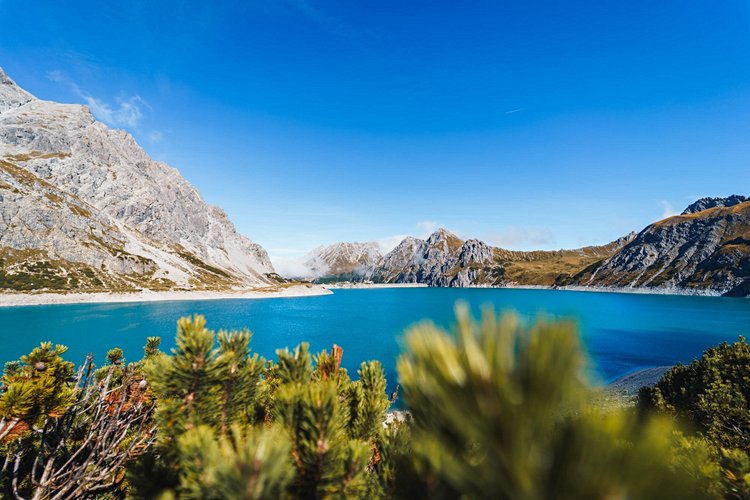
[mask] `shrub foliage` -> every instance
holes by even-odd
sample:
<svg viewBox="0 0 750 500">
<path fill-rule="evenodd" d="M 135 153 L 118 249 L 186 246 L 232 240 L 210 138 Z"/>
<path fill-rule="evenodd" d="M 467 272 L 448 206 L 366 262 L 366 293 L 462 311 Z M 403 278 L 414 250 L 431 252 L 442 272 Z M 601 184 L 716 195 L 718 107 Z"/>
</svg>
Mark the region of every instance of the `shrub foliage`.
<svg viewBox="0 0 750 500">
<path fill-rule="evenodd" d="M 547 498 L 693 498 L 731 495 L 739 489 L 723 479 L 728 471 L 741 471 L 748 464 L 742 437 L 717 434 L 726 425 L 744 426 L 746 422 L 729 411 L 711 416 L 716 404 L 747 407 L 747 372 L 736 371 L 729 387 L 718 388 L 707 396 L 716 381 L 705 374 L 687 399 L 679 387 L 699 382 L 681 375 L 668 376 L 652 393 L 642 392 L 642 406 L 685 415 L 702 426 L 705 437 L 684 436 L 676 431 L 671 418 L 622 410 L 604 410 L 590 404 L 593 390 L 586 384 L 586 363 L 574 324 L 540 320 L 530 327 L 510 313 L 498 318 L 489 309 L 477 323 L 459 306 L 454 329 L 448 331 L 426 322 L 407 331 L 406 349 L 398 361 L 399 382 L 406 411 L 387 414 L 393 402 L 387 394 L 383 368 L 378 361 L 363 362 L 353 376 L 342 366 L 343 348 L 336 347 L 313 355 L 306 344 L 277 351 L 274 362 L 251 352 L 249 330 L 213 333 L 201 316 L 179 319 L 175 346 L 169 354 L 159 350 L 159 339 L 149 336 L 142 361 L 126 364 L 121 349 L 111 350 L 103 367 L 95 368 L 91 356 L 78 371 L 61 357 L 66 348 L 45 343 L 17 362 L 6 364 L 0 397 L 0 496 L 27 498 L 459 498 L 540 499 Z M 733 363 L 747 356 L 745 341 L 731 357 Z M 719 463 L 711 439 L 727 449 Z M 729 356 L 721 345 L 716 355 Z M 707 371 L 722 371 L 718 362 Z"/>
<path fill-rule="evenodd" d="M 645 410 L 652 410 L 673 416 L 687 424 L 693 431 L 693 437 L 707 444 L 711 450 L 714 460 L 720 467 L 718 474 L 729 498 L 750 498 L 750 347 L 741 336 L 734 344 L 724 343 L 706 350 L 700 358 L 687 365 L 678 365 L 669 370 L 653 388 L 643 387 L 639 393 L 639 406 Z"/>
</svg>

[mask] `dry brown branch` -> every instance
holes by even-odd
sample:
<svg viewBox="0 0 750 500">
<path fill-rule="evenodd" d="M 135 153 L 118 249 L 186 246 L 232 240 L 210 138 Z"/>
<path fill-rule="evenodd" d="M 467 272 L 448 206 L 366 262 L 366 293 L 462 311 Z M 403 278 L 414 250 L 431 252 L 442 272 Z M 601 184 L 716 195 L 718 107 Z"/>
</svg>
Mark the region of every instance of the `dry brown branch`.
<svg viewBox="0 0 750 500">
<path fill-rule="evenodd" d="M 127 460 L 144 452 L 156 439 L 155 428 L 151 421 L 155 401 L 139 370 L 133 365 L 123 368 L 116 365 L 110 366 L 103 380 L 96 382 L 93 375 L 93 358 L 88 356 L 75 381 L 78 392 L 74 403 L 59 417 L 46 419 L 41 427 L 30 429 L 31 437 L 10 444 L 4 460 L 3 473 L 13 462 L 12 491 L 19 500 L 23 494 L 29 494 L 32 499 L 90 498 L 93 493 L 116 489 L 124 478 L 123 467 Z M 10 436 L 18 421 L 0 422 L 0 439 Z"/>
</svg>

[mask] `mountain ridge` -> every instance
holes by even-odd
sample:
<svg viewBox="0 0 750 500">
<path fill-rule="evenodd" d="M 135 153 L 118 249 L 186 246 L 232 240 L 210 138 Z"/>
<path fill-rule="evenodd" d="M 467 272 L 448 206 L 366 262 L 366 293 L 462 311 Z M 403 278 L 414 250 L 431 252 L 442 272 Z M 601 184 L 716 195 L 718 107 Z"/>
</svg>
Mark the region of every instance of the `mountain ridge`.
<svg viewBox="0 0 750 500">
<path fill-rule="evenodd" d="M 704 198 L 690 205 L 683 213 L 656 222 L 643 229 L 630 244 L 592 268 L 583 271 L 573 279 L 574 284 L 589 286 L 666 289 L 673 289 L 687 291 L 708 291 L 730 296 L 750 296 L 750 202 L 745 197 L 733 195 L 726 198 Z M 696 212 L 695 207 L 708 207 Z"/>
<path fill-rule="evenodd" d="M 442 227 L 424 239 L 407 236 L 392 251 L 359 267 L 360 271 L 346 277 L 351 281 L 383 283 L 419 283 L 437 287 L 493 286 L 528 286 L 600 288 L 616 290 L 648 290 L 660 292 L 704 293 L 738 296 L 750 296 L 750 199 L 739 194 L 722 198 L 701 198 L 687 207 L 683 213 L 653 223 L 638 233 L 632 232 L 608 244 L 555 251 L 516 251 L 491 246 L 477 239 L 464 240 Z M 334 281 L 339 277 L 321 276 L 317 281 Z"/>
</svg>

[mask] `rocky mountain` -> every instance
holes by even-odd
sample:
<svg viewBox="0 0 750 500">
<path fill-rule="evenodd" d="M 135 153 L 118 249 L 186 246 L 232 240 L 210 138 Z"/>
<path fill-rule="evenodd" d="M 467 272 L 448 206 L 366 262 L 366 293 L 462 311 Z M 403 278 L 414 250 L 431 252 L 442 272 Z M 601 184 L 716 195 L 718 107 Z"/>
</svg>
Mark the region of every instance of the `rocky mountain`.
<svg viewBox="0 0 750 500">
<path fill-rule="evenodd" d="M 442 228 L 424 240 L 408 237 L 384 257 L 367 277 L 375 282 L 396 283 L 420 283 L 440 287 L 492 286 L 525 285 L 554 286 L 564 279 L 569 279 L 582 268 L 608 256 L 627 242 L 632 235 L 607 245 L 570 250 L 521 252 L 492 247 L 477 239 L 464 240 Z"/>
<path fill-rule="evenodd" d="M 687 215 L 697 213 L 711 208 L 720 207 L 730 207 L 749 201 L 748 197 L 737 195 L 732 195 L 725 198 L 716 198 L 708 197 L 700 199 L 688 206 L 682 213 L 682 215 Z"/>
<path fill-rule="evenodd" d="M 304 260 L 305 267 L 311 270 L 306 278 L 323 283 L 345 281 L 372 281 L 378 283 L 418 283 L 436 287 L 495 286 L 524 285 L 554 286 L 565 280 L 569 280 L 584 268 L 609 256 L 635 237 L 635 232 L 607 245 L 570 250 L 521 252 L 492 247 L 477 239 L 463 240 L 442 227 L 425 239 L 406 237 L 391 251 L 382 256 L 377 243 L 341 243 L 313 250 Z"/>
<path fill-rule="evenodd" d="M 554 251 L 514 251 L 490 246 L 477 239 L 464 240 L 442 228 L 425 239 L 406 237 L 392 250 L 380 258 L 374 252 L 365 255 L 360 252 L 361 259 L 342 259 L 348 264 L 337 267 L 326 264 L 315 266 L 317 281 L 371 281 L 379 283 L 418 283 L 436 287 L 495 286 L 595 287 L 621 289 L 652 289 L 656 291 L 722 294 L 732 296 L 750 296 L 750 197 L 733 195 L 725 198 L 702 198 L 687 207 L 682 214 L 651 224 L 639 233 L 631 233 L 606 245 Z M 353 255 L 354 244 L 339 244 L 335 246 L 317 249 L 311 255 Z M 336 262 L 334 257 L 320 258 L 321 262 Z"/>
<path fill-rule="evenodd" d="M 410 283 L 424 283 L 430 286 L 455 287 L 483 284 L 495 284 L 498 278 L 498 268 L 494 260 L 493 250 L 480 240 L 462 240 L 452 233 L 441 228 L 424 240 L 409 237 L 405 239 L 393 250 L 387 254 L 375 269 L 368 275 L 369 279 L 379 282 Z"/>
<path fill-rule="evenodd" d="M 735 296 L 750 296 L 750 200 L 742 196 L 733 195 L 727 198 L 703 198 L 690 205 L 682 214 L 662 220 L 648 226 L 629 243 L 609 257 L 588 267 L 573 278 L 570 283 L 585 286 L 595 286 L 705 291 Z"/>
<path fill-rule="evenodd" d="M 750 296 L 750 198 L 733 194 L 726 198 L 703 198 L 693 203 L 681 214 L 651 224 L 639 233 L 632 233 L 606 245 L 555 251 L 514 251 L 493 247 L 477 239 L 464 240 L 444 229 L 437 230 L 425 240 L 409 236 L 378 261 L 370 265 L 370 270 L 354 279 L 386 283 L 419 283 L 437 287 L 502 286 L 598 287 L 620 289 L 652 289 L 656 291 L 722 294 L 732 296 Z M 321 279 L 336 280 L 337 276 L 329 275 Z"/>
<path fill-rule="evenodd" d="M 126 131 L 111 129 L 94 119 L 88 107 L 40 100 L 19 87 L 0 68 L 0 290 L 55 290 L 220 289 L 266 285 L 279 280 L 264 249 L 239 233 L 221 209 L 207 204 L 198 192 L 172 167 L 152 160 Z"/>
<path fill-rule="evenodd" d="M 382 258 L 382 253 L 379 245 L 375 242 L 357 243 L 359 242 L 349 243 L 344 242 L 316 248 L 303 258 L 303 265 L 308 271 L 307 276 L 298 276 L 298 278 L 314 279 L 322 282 L 359 280 L 365 277 Z"/>
</svg>

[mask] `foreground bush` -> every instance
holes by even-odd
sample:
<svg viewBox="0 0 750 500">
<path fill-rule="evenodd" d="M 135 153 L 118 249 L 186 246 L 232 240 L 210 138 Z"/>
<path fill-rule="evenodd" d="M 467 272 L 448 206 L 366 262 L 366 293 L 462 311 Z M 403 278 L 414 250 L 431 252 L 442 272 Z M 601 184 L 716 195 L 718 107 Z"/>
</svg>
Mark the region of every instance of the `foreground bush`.
<svg viewBox="0 0 750 500">
<path fill-rule="evenodd" d="M 59 357 L 65 350 L 47 345 L 6 369 L 0 401 L 3 470 L 0 478 L 5 495 L 51 498 L 133 497 L 138 498 L 585 498 L 701 498 L 718 492 L 706 483 L 706 446 L 679 437 L 669 420 L 640 418 L 634 413 L 590 409 L 591 393 L 584 376 L 585 362 L 574 325 L 541 321 L 528 328 L 510 314 L 498 319 L 488 311 L 477 325 L 464 309 L 459 309 L 455 331 L 449 333 L 427 322 L 407 331 L 407 349 L 398 362 L 399 381 L 409 416 L 384 425 L 390 403 L 382 367 L 377 361 L 362 364 L 354 381 L 341 365 L 343 352 L 339 346 L 312 356 L 306 344 L 277 352 L 277 361 L 267 361 L 250 352 L 250 332 L 210 332 L 201 316 L 179 320 L 176 346 L 169 355 L 158 351 L 158 340 L 150 338 L 144 360 L 125 366 L 119 350 L 110 351 L 109 364 L 94 372 L 90 362 L 73 378 L 72 367 Z M 57 475 L 69 473 L 67 482 L 42 480 L 38 463 L 51 463 Z M 43 356 L 51 371 L 34 369 L 37 357 Z M 12 421 L 25 422 L 20 431 L 6 431 Z M 90 428 L 99 418 L 108 425 Z M 63 448 L 49 445 L 65 441 Z M 104 444 L 114 451 L 103 453 Z"/>
<path fill-rule="evenodd" d="M 359 380 L 351 381 L 345 369 L 340 367 L 342 350 L 338 348 L 312 356 L 304 343 L 292 351 L 279 350 L 276 362 L 267 362 L 249 351 L 250 335 L 248 331 L 214 333 L 206 329 L 204 318 L 197 317 L 179 320 L 176 346 L 170 355 L 155 355 L 145 365 L 145 372 L 159 403 L 155 418 L 160 433 L 156 445 L 134 465 L 130 475 L 131 495 L 147 498 L 166 491 L 188 498 L 275 498 L 289 496 L 302 498 L 339 497 L 375 497 L 383 495 L 383 485 L 372 471 L 378 466 L 385 415 L 390 403 L 385 392 L 386 382 L 379 361 L 363 363 L 358 372 Z"/>
<path fill-rule="evenodd" d="M 109 363 L 96 372 L 90 355 L 75 375 L 73 364 L 60 358 L 67 348 L 43 343 L 27 356 L 5 365 L 0 398 L 0 457 L 4 458 L 0 475 L 3 496 L 22 498 L 70 498 L 91 497 L 97 493 L 120 493 L 125 462 L 149 447 L 156 435 L 150 419 L 155 403 L 142 377 L 139 363 L 123 366 L 122 351 L 114 348 L 108 355 Z"/>
<path fill-rule="evenodd" d="M 639 406 L 646 410 L 653 410 L 676 417 L 695 430 L 691 438 L 710 447 L 714 461 L 720 469 L 715 474 L 723 483 L 720 489 L 730 498 L 750 498 L 750 347 L 741 336 L 739 341 L 733 344 L 724 343 L 705 351 L 701 357 L 688 365 L 678 365 L 669 370 L 653 388 L 642 388 L 639 394 Z"/>
<path fill-rule="evenodd" d="M 558 498 L 664 498 L 666 491 L 673 498 L 699 498 L 705 494 L 697 469 L 673 467 L 673 430 L 669 422 L 662 420 L 637 421 L 634 415 L 621 412 L 604 413 L 589 409 L 590 394 L 584 374 L 585 362 L 574 324 L 540 321 L 531 328 L 524 328 L 513 314 L 498 319 L 490 312 L 486 312 L 480 324 L 473 323 L 465 309 L 459 309 L 457 331 L 453 334 L 442 331 L 429 323 L 413 328 L 407 338 L 407 351 L 398 362 L 399 374 L 405 400 L 413 415 L 412 440 L 418 467 L 426 477 L 437 478 L 440 484 L 427 486 L 478 498 L 529 499 Z"/>
</svg>

